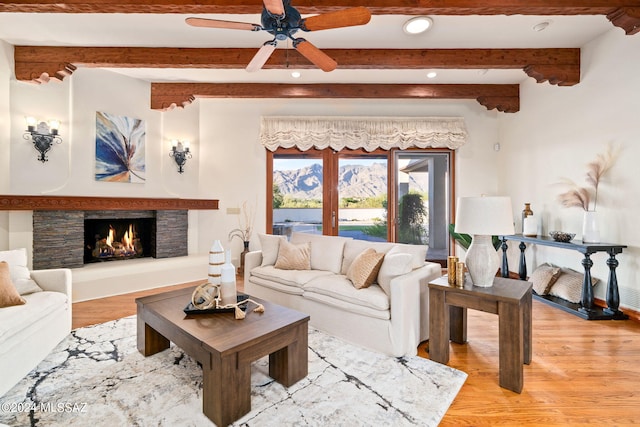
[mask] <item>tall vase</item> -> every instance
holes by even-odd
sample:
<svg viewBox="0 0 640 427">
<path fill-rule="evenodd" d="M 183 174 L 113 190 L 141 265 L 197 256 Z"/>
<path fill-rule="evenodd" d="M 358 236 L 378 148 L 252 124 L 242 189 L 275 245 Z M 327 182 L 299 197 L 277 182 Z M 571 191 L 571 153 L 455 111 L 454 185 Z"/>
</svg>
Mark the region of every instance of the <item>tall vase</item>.
<svg viewBox="0 0 640 427">
<path fill-rule="evenodd" d="M 597 219 L 597 211 L 585 211 L 583 219 L 582 238 L 583 243 L 600 243 L 600 236 L 598 224 Z"/>
<path fill-rule="evenodd" d="M 238 271 L 239 274 L 244 274 L 245 255 L 249 252 L 249 241 L 244 241 L 243 244 L 244 245 L 243 250 L 240 255 L 240 265 Z"/>
<path fill-rule="evenodd" d="M 225 262 L 221 268 L 221 288 L 220 288 L 222 303 L 223 305 L 234 304 L 237 302 L 236 277 L 235 268 L 231 262 L 231 251 L 226 249 L 225 258 Z"/>
<path fill-rule="evenodd" d="M 209 251 L 209 257 L 208 278 L 210 283 L 215 284 L 221 284 L 221 268 L 225 261 L 225 257 L 224 250 L 221 244 L 220 240 L 215 240 Z"/>
</svg>

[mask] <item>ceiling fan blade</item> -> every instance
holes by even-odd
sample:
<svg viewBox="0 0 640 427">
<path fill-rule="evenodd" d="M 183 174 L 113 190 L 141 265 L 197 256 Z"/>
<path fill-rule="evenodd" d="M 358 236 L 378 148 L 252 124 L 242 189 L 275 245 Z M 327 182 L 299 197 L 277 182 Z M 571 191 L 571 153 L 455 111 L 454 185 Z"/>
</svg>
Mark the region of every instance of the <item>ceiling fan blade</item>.
<svg viewBox="0 0 640 427">
<path fill-rule="evenodd" d="M 269 58 L 276 48 L 276 43 L 272 41 L 265 43 L 258 51 L 247 66 L 245 71 L 251 72 L 255 72 L 261 69 L 266 62 Z"/>
<path fill-rule="evenodd" d="M 336 28 L 361 25 L 367 24 L 370 21 L 371 15 L 370 11 L 365 7 L 356 7 L 314 16 L 304 19 L 300 23 L 300 28 L 305 31 L 315 31 Z"/>
<path fill-rule="evenodd" d="M 267 11 L 272 15 L 277 16 L 283 16 L 285 13 L 284 5 L 282 0 L 263 0 L 264 6 Z"/>
<path fill-rule="evenodd" d="M 294 42 L 294 47 L 307 59 L 325 72 L 333 71 L 337 66 L 337 62 L 319 49 L 314 45 L 304 39 L 296 39 Z"/>
<path fill-rule="evenodd" d="M 260 25 L 248 23 L 229 21 L 212 19 L 191 17 L 184 20 L 189 25 L 196 27 L 218 28 L 229 29 L 233 29 L 254 31 L 258 31 L 262 29 Z"/>
</svg>

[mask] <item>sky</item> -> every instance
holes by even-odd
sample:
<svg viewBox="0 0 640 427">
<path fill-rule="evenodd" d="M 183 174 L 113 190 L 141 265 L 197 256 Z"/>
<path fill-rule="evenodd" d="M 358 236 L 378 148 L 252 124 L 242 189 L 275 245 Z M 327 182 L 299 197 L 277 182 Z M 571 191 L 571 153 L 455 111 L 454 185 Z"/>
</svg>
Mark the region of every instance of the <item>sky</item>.
<svg viewBox="0 0 640 427">
<path fill-rule="evenodd" d="M 320 164 L 322 163 L 321 159 L 285 159 L 282 158 L 278 159 L 274 159 L 273 165 L 275 170 L 296 170 L 305 167 L 309 166 L 315 163 Z M 383 161 L 380 159 L 348 159 L 341 161 L 341 166 L 347 165 L 361 165 L 368 166 L 374 163 L 379 163 Z"/>
</svg>

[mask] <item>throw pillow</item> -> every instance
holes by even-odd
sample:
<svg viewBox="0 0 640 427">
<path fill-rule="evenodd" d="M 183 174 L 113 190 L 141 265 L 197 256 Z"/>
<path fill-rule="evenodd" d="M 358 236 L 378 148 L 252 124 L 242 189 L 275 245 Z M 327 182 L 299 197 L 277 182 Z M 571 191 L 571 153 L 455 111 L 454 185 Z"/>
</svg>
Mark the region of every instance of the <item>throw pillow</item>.
<svg viewBox="0 0 640 427">
<path fill-rule="evenodd" d="M 262 254 L 262 261 L 261 266 L 274 265 L 276 261 L 278 254 L 280 242 L 283 240 L 286 240 L 286 236 L 262 234 L 260 232 L 258 235 L 260 242 Z"/>
<path fill-rule="evenodd" d="M 549 291 L 549 295 L 553 295 L 573 303 L 581 303 L 583 281 L 584 279 L 584 274 L 575 270 L 562 268 L 559 276 L 556 281 L 551 287 Z M 592 277 L 592 287 L 597 283 L 598 279 Z"/>
<path fill-rule="evenodd" d="M 413 255 L 408 253 L 387 253 L 384 258 L 378 274 L 378 283 L 388 296 L 391 296 L 390 283 L 392 279 L 398 276 L 406 274 L 412 271 L 413 259 Z"/>
<path fill-rule="evenodd" d="M 11 279 L 14 286 L 20 295 L 23 295 L 43 291 L 31 278 L 27 263 L 27 252 L 25 248 L 20 248 L 20 249 L 4 251 L 0 251 L 0 261 L 4 261 L 8 262 Z"/>
<path fill-rule="evenodd" d="M 25 304 L 26 300 L 19 295 L 12 282 L 9 269 L 9 266 L 5 260 L 0 263 L 0 308 L 8 307 L 12 306 Z"/>
<path fill-rule="evenodd" d="M 539 295 L 546 295 L 551 287 L 556 281 L 561 271 L 561 269 L 550 264 L 542 264 L 535 270 L 529 278 L 529 280 L 533 285 L 533 290 Z"/>
<path fill-rule="evenodd" d="M 285 240 L 280 242 L 277 259 L 274 266 L 276 269 L 291 270 L 311 270 L 310 243 L 304 243 L 297 245 L 290 243 Z"/>
<path fill-rule="evenodd" d="M 349 268 L 346 276 L 353 284 L 356 289 L 361 289 L 369 287 L 376 279 L 385 255 L 386 254 L 377 252 L 372 248 L 370 248 L 365 250 L 356 257 Z"/>
<path fill-rule="evenodd" d="M 347 238 L 336 236 L 328 236 L 297 232 L 291 234 L 290 242 L 294 244 L 306 243 L 310 242 L 311 258 L 311 269 L 318 270 L 330 271 L 337 274 L 341 274 L 341 269 L 343 257 L 343 253 L 345 244 L 351 238 Z"/>
</svg>

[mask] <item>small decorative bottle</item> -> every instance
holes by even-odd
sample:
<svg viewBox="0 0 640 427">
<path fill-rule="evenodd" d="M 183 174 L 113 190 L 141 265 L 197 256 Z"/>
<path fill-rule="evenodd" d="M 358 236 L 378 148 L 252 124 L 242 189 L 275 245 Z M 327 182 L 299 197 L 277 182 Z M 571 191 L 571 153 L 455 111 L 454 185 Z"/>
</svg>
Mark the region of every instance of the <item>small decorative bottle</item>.
<svg viewBox="0 0 640 427">
<path fill-rule="evenodd" d="M 525 207 L 522 213 L 522 234 L 526 236 L 537 236 L 537 224 L 534 215 L 534 213 L 531 208 L 529 203 L 525 203 Z"/>
<path fill-rule="evenodd" d="M 208 279 L 210 283 L 215 284 L 221 284 L 221 268 L 225 261 L 224 249 L 221 244 L 220 240 L 215 240 L 213 244 L 210 249 L 209 256 Z"/>
<path fill-rule="evenodd" d="M 231 251 L 226 249 L 226 261 L 221 268 L 221 285 L 222 303 L 223 305 L 234 304 L 237 302 L 236 279 L 236 273 L 234 265 L 231 262 Z"/>
</svg>

